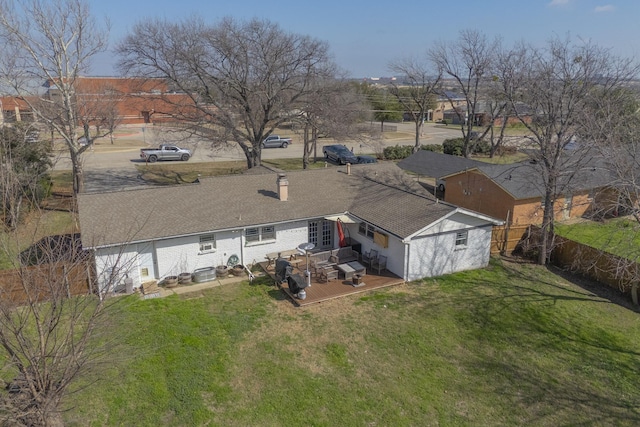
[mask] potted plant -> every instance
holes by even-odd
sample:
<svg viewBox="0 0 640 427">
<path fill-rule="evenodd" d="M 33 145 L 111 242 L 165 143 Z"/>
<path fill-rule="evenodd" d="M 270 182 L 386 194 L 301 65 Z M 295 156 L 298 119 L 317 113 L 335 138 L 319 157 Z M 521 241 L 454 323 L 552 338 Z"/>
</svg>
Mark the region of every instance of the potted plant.
<svg viewBox="0 0 640 427">
<path fill-rule="evenodd" d="M 244 266 L 240 264 L 236 264 L 232 269 L 232 272 L 234 276 L 240 276 L 245 274 Z"/>
<path fill-rule="evenodd" d="M 220 265 L 216 267 L 216 273 L 217 277 L 225 277 L 228 275 L 229 271 L 229 267 L 225 265 Z"/>
</svg>

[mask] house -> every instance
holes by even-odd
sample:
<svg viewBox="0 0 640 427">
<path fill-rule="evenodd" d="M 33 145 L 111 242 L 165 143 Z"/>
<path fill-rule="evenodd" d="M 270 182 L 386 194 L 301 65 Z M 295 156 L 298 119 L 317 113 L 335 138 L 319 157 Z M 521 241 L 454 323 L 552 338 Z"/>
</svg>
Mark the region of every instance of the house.
<svg viewBox="0 0 640 427">
<path fill-rule="evenodd" d="M 316 249 L 338 248 L 337 218 L 344 218 L 344 233 L 360 243 L 362 252 L 374 249 L 387 258 L 387 270 L 405 280 L 411 280 L 485 266 L 488 264 L 492 226 L 501 222 L 490 217 L 438 201 L 395 165 L 383 163 L 281 173 L 269 171 L 201 179 L 193 184 L 78 195 L 78 206 L 83 248 L 94 250 L 97 272 L 102 278 L 115 274 L 133 279 L 136 284 L 227 263 L 231 258 L 246 266 L 265 260 L 266 254 L 294 249 L 302 243 L 313 243 Z"/>
<path fill-rule="evenodd" d="M 76 93 L 78 109 L 82 117 L 89 117 L 92 125 L 109 119 L 116 120 L 118 124 L 145 124 L 172 121 L 177 116 L 182 116 L 188 113 L 197 114 L 196 110 L 189 112 L 187 107 L 194 104 L 188 94 L 173 91 L 164 79 L 128 77 L 78 77 L 74 82 L 74 89 Z M 56 80 L 46 82 L 47 91 L 44 98 L 54 100 L 60 99 L 61 94 Z"/>
<path fill-rule="evenodd" d="M 402 169 L 413 173 L 420 176 L 435 178 L 436 187 L 441 191 L 445 191 L 445 183 L 442 177 L 466 170 L 476 168 L 484 164 L 478 161 L 462 157 L 439 153 L 426 150 L 420 150 L 408 157 L 398 162 L 398 166 Z"/>
<path fill-rule="evenodd" d="M 544 207 L 544 183 L 540 168 L 533 162 L 527 161 L 519 163 L 503 165 L 482 164 L 476 167 L 459 171 L 442 177 L 446 184 L 445 201 L 455 205 L 483 213 L 492 217 L 507 220 L 516 225 L 538 224 L 542 222 Z M 607 168 L 597 159 L 591 159 L 588 165 L 584 165 L 577 170 L 559 179 L 560 196 L 556 199 L 554 204 L 556 221 L 585 216 L 595 209 L 608 211 L 615 208 L 617 204 L 617 193 L 611 186 L 612 178 Z"/>
<path fill-rule="evenodd" d="M 7 123 L 22 122 L 30 122 L 34 121 L 33 115 L 29 107 L 26 99 L 24 98 L 9 96 L 0 97 L 0 125 L 3 125 Z M 32 103 L 35 99 L 35 98 L 31 99 Z"/>
</svg>

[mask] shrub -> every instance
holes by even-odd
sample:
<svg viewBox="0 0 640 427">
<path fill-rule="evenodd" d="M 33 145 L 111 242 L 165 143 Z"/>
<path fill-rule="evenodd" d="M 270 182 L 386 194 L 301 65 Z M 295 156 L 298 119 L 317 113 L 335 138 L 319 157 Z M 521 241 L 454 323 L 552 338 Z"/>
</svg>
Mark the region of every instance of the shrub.
<svg viewBox="0 0 640 427">
<path fill-rule="evenodd" d="M 421 150 L 436 152 L 442 153 L 443 151 L 443 146 L 440 144 L 429 144 L 427 145 L 423 145 L 421 146 Z"/>
<path fill-rule="evenodd" d="M 400 160 L 410 156 L 413 150 L 413 146 L 401 146 L 397 145 L 392 147 L 385 147 L 383 153 L 384 158 L 390 160 Z"/>
<path fill-rule="evenodd" d="M 463 156 L 464 140 L 463 138 L 456 138 L 452 139 L 448 139 L 443 142 L 442 147 L 444 153 L 447 154 L 459 156 Z M 488 141 L 480 140 L 472 143 L 472 150 L 471 154 L 489 154 L 491 147 Z"/>
<path fill-rule="evenodd" d="M 447 139 L 443 141 L 442 145 L 443 149 L 443 153 L 451 155 L 462 156 L 463 154 L 463 150 L 464 142 L 463 138 L 455 138 L 451 139 Z"/>
</svg>

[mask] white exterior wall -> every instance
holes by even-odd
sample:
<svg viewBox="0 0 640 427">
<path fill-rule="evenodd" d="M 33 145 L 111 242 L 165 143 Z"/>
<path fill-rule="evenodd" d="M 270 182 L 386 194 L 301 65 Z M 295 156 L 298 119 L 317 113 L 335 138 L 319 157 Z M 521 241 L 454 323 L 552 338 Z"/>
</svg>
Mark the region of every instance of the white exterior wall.
<svg viewBox="0 0 640 427">
<path fill-rule="evenodd" d="M 109 291 L 121 284 L 125 277 L 133 278 L 134 286 L 138 286 L 141 284 L 138 265 L 138 255 L 136 246 L 133 245 L 124 249 L 120 247 L 99 249 L 95 251 L 95 259 L 98 281 L 101 291 Z M 106 289 L 109 284 L 112 289 Z"/>
<path fill-rule="evenodd" d="M 295 222 L 275 225 L 276 237 L 275 241 L 259 242 L 252 242 L 244 246 L 243 251 L 243 256 L 241 259 L 244 264 L 252 264 L 265 261 L 265 257 L 267 253 L 275 253 L 288 250 L 296 249 L 297 246 L 308 241 L 308 221 L 297 221 Z"/>
<path fill-rule="evenodd" d="M 103 282 L 107 281 L 106 270 L 116 265 L 120 276 L 133 278 L 135 288 L 145 281 L 177 275 L 184 272 L 192 272 L 199 268 L 226 265 L 231 256 L 237 256 L 240 263 L 246 265 L 264 261 L 267 253 L 290 250 L 308 241 L 308 221 L 299 221 L 292 223 L 275 225 L 276 236 L 275 240 L 245 244 L 243 229 L 213 233 L 216 237 L 216 248 L 212 252 L 200 253 L 200 235 L 186 236 L 128 245 L 123 249 L 119 247 L 97 249 L 95 255 L 97 272 L 104 277 Z M 147 272 L 148 276 L 143 276 L 143 272 Z"/>
<path fill-rule="evenodd" d="M 432 277 L 470 269 L 483 268 L 488 264 L 490 255 L 490 248 L 492 225 L 479 228 L 467 228 L 468 234 L 467 244 L 463 247 L 455 245 L 457 230 L 447 231 L 437 234 L 428 234 L 416 237 L 411 240 L 408 256 L 406 281 L 416 280 L 427 277 Z"/>
</svg>

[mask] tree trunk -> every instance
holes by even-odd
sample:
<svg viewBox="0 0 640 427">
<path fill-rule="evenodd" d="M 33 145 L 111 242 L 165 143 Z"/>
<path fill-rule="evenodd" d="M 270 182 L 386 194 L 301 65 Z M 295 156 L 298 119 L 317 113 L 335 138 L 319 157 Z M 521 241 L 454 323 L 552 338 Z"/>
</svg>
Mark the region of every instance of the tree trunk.
<svg viewBox="0 0 640 427">
<path fill-rule="evenodd" d="M 309 164 L 310 148 L 309 127 L 310 127 L 308 123 L 305 123 L 304 127 L 303 136 L 303 169 L 308 169 Z"/>
<path fill-rule="evenodd" d="M 551 239 L 553 234 L 554 212 L 554 201 L 551 199 L 550 194 L 545 194 L 545 205 L 541 230 L 541 239 L 539 249 L 538 259 L 537 262 L 541 265 L 545 265 L 549 262 L 551 246 Z"/>
<path fill-rule="evenodd" d="M 84 173 L 80 155 L 72 150 L 71 152 L 71 156 L 73 179 L 73 188 L 74 194 L 78 194 L 84 192 Z"/>
<path fill-rule="evenodd" d="M 415 144 L 412 150 L 414 154 L 420 150 L 420 135 L 422 130 L 423 122 L 421 121 L 415 121 Z"/>
</svg>

